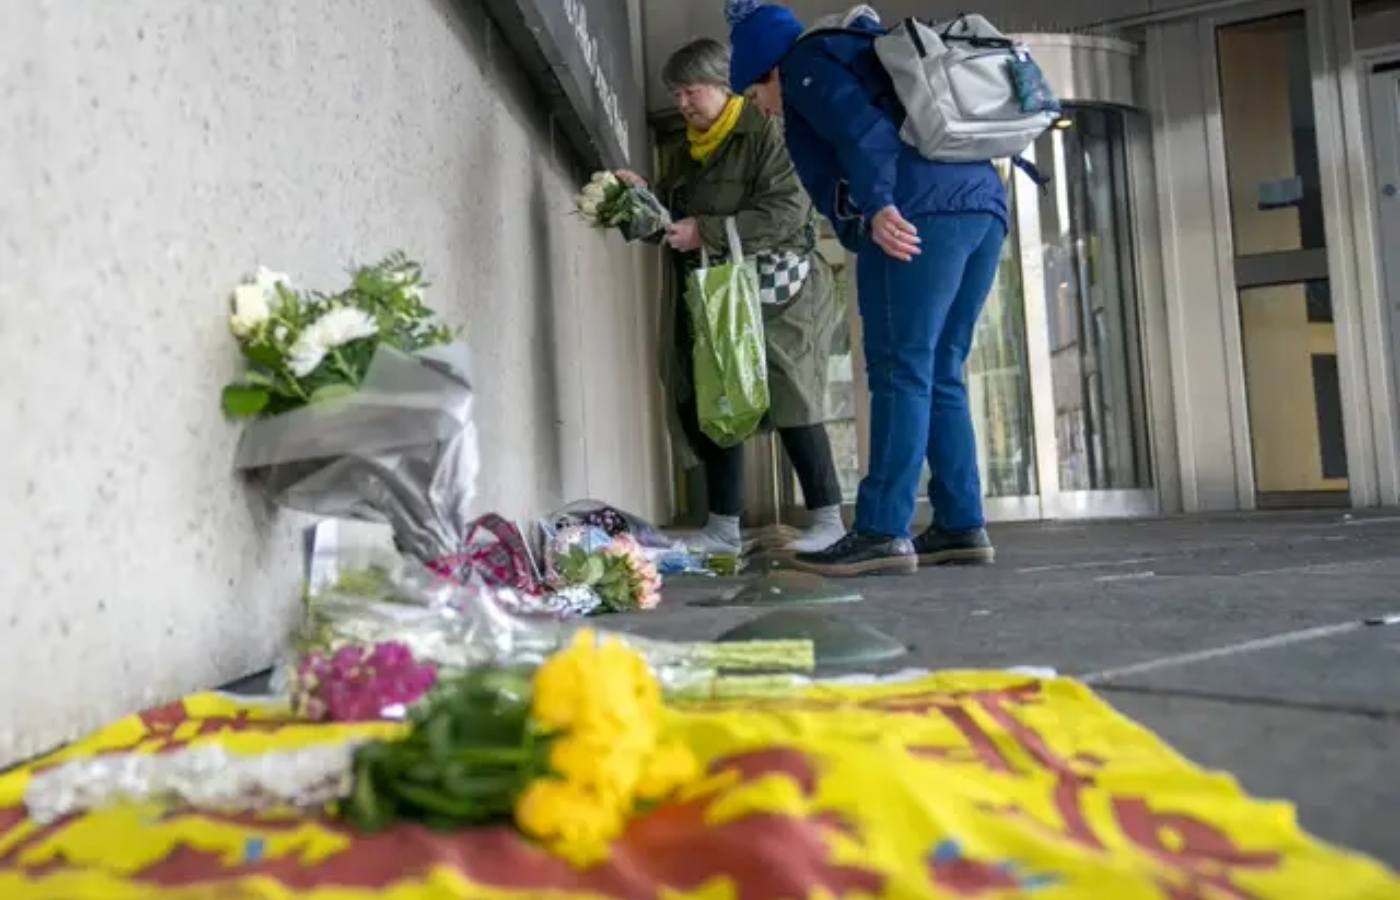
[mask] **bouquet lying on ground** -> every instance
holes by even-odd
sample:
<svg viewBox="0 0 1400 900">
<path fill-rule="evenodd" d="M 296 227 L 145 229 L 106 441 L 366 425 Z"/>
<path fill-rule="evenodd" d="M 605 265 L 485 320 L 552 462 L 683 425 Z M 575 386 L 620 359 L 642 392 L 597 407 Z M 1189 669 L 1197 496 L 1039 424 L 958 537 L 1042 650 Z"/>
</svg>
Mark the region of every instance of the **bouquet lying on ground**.
<svg viewBox="0 0 1400 900">
<path fill-rule="evenodd" d="M 48 769 L 31 780 L 24 799 L 33 819 L 48 824 L 75 813 L 123 802 L 246 812 L 291 808 L 313 810 L 334 802 L 340 815 L 364 830 L 376 831 L 405 820 L 443 829 L 513 821 L 520 831 L 579 867 L 601 861 L 638 806 L 661 801 L 700 776 L 697 760 L 685 745 L 660 739 L 662 696 L 658 682 L 642 656 L 619 641 L 599 638 L 587 629 L 536 668 L 484 666 L 439 686 L 413 714 L 409 727 L 319 745 L 247 756 L 217 745 L 187 748 L 164 754 L 128 753 L 81 759 Z"/>
<path fill-rule="evenodd" d="M 582 588 L 592 591 L 599 600 L 598 612 L 623 612 L 654 609 L 660 604 L 662 580 L 656 567 L 637 540 L 627 533 L 611 536 L 597 528 L 565 528 L 550 541 L 547 556 L 551 584 L 557 589 Z"/>
<path fill-rule="evenodd" d="M 424 303 L 422 268 L 401 253 L 354 271 L 350 286 L 335 295 L 295 289 L 285 276 L 265 270 L 235 290 L 230 326 L 247 365 L 243 376 L 223 390 L 223 409 L 231 416 L 248 419 L 235 461 L 279 505 L 322 516 L 389 522 L 399 548 L 426 562 L 453 555 L 461 547 L 469 522 L 479 463 L 466 349 Z"/>
<path fill-rule="evenodd" d="M 477 572 L 461 583 L 405 558 L 392 569 L 345 571 L 337 582 L 306 597 L 305 618 L 294 634 L 290 658 L 280 674 L 302 714 L 335 719 L 339 710 L 355 720 L 368 710 L 382 717 L 398 717 L 427 679 L 421 669 L 432 668 L 441 684 L 465 672 L 485 667 L 536 666 L 573 640 L 581 626 L 556 616 L 521 616 L 499 598 L 510 592 L 488 585 Z M 811 672 L 815 665 L 814 645 L 805 640 L 684 643 L 616 634 L 616 638 L 644 657 L 668 696 L 697 696 L 787 690 L 793 683 L 792 674 Z"/>
<path fill-rule="evenodd" d="M 671 224 L 670 213 L 647 187 L 626 185 L 610 172 L 597 172 L 576 198 L 575 202 L 580 215 L 590 224 L 598 228 L 618 228 L 628 241 L 648 240 L 657 236 Z"/>
<path fill-rule="evenodd" d="M 353 790 L 340 811 L 361 829 L 378 830 L 402 819 L 444 829 L 513 819 L 520 830 L 578 866 L 600 862 L 638 804 L 659 801 L 699 776 L 699 764 L 686 746 L 660 742 L 661 691 L 644 658 L 618 641 L 602 640 L 586 629 L 565 649 L 551 656 L 534 674 L 503 668 L 480 668 L 451 683 L 415 714 L 411 731 L 402 741 L 367 744 L 355 754 Z"/>
</svg>

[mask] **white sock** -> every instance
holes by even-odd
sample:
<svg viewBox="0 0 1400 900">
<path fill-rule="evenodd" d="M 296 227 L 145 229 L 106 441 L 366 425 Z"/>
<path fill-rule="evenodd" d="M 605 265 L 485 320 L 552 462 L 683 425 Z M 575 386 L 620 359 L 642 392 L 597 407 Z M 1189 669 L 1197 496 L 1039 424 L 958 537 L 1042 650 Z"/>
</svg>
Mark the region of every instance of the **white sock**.
<svg viewBox="0 0 1400 900">
<path fill-rule="evenodd" d="M 805 530 L 801 534 L 788 548 L 800 553 L 813 553 L 825 550 L 839 541 L 847 532 L 842 516 L 841 506 L 837 504 L 812 511 L 812 525 Z"/>
<path fill-rule="evenodd" d="M 711 513 L 708 517 L 705 525 L 697 540 L 691 542 L 691 549 L 701 553 L 724 554 L 738 554 L 742 548 L 742 541 L 740 516 L 724 516 Z"/>
</svg>

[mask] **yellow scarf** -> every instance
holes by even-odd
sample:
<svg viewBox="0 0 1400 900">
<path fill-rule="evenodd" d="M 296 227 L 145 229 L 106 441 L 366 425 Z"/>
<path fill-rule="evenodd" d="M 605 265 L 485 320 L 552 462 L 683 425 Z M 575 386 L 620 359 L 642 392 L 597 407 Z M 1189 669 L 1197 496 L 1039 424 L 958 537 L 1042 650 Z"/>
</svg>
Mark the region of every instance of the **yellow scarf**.
<svg viewBox="0 0 1400 900">
<path fill-rule="evenodd" d="M 737 125 L 744 106 L 744 99 L 739 95 L 730 98 L 721 114 L 708 130 L 702 132 L 691 126 L 687 126 L 687 135 L 690 145 L 690 153 L 693 159 L 703 164 L 709 160 L 734 130 Z"/>
</svg>

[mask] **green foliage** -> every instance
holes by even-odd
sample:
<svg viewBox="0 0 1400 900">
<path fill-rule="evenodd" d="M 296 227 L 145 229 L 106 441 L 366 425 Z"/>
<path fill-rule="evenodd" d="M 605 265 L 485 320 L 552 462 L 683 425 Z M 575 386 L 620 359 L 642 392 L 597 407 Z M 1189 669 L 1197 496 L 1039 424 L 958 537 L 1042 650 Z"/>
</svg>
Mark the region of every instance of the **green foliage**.
<svg viewBox="0 0 1400 900">
<path fill-rule="evenodd" d="M 340 814 L 365 831 L 379 831 L 399 820 L 417 821 L 442 830 L 473 824 L 509 820 L 515 798 L 532 779 L 546 770 L 548 744 L 537 736 L 529 721 L 530 684 L 528 671 L 505 668 L 476 669 L 438 689 L 428 701 L 413 711 L 411 732 L 400 742 L 368 744 L 355 753 L 353 794 L 340 806 Z"/>
</svg>

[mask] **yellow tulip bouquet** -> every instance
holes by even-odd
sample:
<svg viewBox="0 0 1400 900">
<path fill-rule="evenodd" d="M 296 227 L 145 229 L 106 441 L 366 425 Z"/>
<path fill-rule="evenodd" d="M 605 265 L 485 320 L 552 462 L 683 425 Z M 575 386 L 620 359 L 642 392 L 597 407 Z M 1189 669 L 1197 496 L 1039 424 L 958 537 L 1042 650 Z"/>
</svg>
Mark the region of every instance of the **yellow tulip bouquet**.
<svg viewBox="0 0 1400 900">
<path fill-rule="evenodd" d="M 441 829 L 513 820 L 520 831 L 581 868 L 602 860 L 638 806 L 660 801 L 699 776 L 697 761 L 685 746 L 660 739 L 661 688 L 643 657 L 621 642 L 582 629 L 568 647 L 554 654 L 534 672 L 505 668 L 477 668 L 444 687 L 414 713 L 412 728 L 403 740 L 369 744 L 356 751 L 353 792 L 341 805 L 341 814 L 362 829 L 378 830 L 398 821 L 417 821 Z"/>
</svg>

